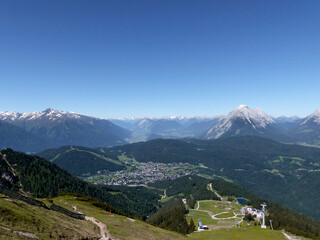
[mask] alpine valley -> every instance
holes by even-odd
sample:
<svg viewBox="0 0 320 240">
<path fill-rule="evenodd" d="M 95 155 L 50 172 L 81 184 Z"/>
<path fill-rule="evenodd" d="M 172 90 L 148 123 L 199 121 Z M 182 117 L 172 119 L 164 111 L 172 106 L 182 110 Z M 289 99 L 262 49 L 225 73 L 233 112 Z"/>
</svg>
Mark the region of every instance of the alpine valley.
<svg viewBox="0 0 320 240">
<path fill-rule="evenodd" d="M 320 109 L 302 119 L 297 117 L 274 117 L 257 108 L 252 109 L 245 105 L 241 105 L 225 116 L 185 118 L 180 117 L 113 119 L 101 119 L 70 112 L 48 109 L 42 112 L 24 113 L 0 112 L 0 203 L 0 239 L 172 239 L 320 239 Z M 267 212 L 262 213 L 266 220 L 266 229 L 258 215 L 263 201 L 267 206 Z M 256 214 L 246 214 L 247 209 L 253 209 Z"/>
</svg>

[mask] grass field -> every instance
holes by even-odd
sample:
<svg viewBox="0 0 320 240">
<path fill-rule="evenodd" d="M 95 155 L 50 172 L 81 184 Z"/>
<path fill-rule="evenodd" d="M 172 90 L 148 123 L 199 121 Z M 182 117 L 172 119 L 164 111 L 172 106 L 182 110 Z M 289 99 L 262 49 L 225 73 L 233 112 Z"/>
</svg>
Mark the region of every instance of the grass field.
<svg viewBox="0 0 320 240">
<path fill-rule="evenodd" d="M 209 200 L 205 201 L 200 201 L 199 205 L 199 209 L 204 210 L 210 211 L 213 213 L 211 214 L 216 214 L 222 212 L 233 210 L 227 202 L 218 201 L 212 200 Z M 234 207 L 233 204 L 232 207 Z"/>
<path fill-rule="evenodd" d="M 58 204 L 67 208 L 72 209 L 72 205 L 78 206 L 76 207 L 88 216 L 91 216 L 104 223 L 105 223 L 111 235 L 118 238 L 122 240 L 156 240 L 160 239 L 175 240 L 179 240 L 186 239 L 186 236 L 182 235 L 178 233 L 155 227 L 142 221 L 135 219 L 130 219 L 126 217 L 114 214 L 110 215 L 109 213 L 102 209 L 92 206 L 89 202 L 77 201 L 72 197 L 65 196 L 54 199 L 54 202 Z"/>
<path fill-rule="evenodd" d="M 262 229 L 259 227 L 247 227 L 245 228 L 237 228 L 223 229 L 213 230 L 215 231 L 196 232 L 188 236 L 189 239 L 200 240 L 208 240 L 212 239 L 227 240 L 246 240 L 250 239 L 269 240 L 284 240 L 286 239 L 283 234 L 279 231 L 274 231 L 267 229 Z"/>
<path fill-rule="evenodd" d="M 244 240 L 251 239 L 268 240 L 285 239 L 284 235 L 278 231 L 272 231 L 268 229 L 262 229 L 258 226 L 249 225 L 245 222 L 242 221 L 241 228 L 234 228 L 236 221 L 241 220 L 242 216 L 238 215 L 239 219 L 222 219 L 235 216 L 233 212 L 239 212 L 242 206 L 238 204 L 234 201 L 230 203 L 226 201 L 226 198 L 223 198 L 224 201 L 207 200 L 199 201 L 199 210 L 191 209 L 187 217 L 188 223 L 194 215 L 194 221 L 197 225 L 197 220 L 200 219 L 204 225 L 208 225 L 209 231 L 195 232 L 188 236 L 189 239 L 210 240 L 208 239 L 235 240 Z M 220 219 L 212 219 L 211 215 L 215 215 L 216 218 L 222 218 Z M 197 202 L 196 207 L 198 206 Z"/>
<path fill-rule="evenodd" d="M 201 218 L 202 223 L 205 225 L 213 224 L 217 224 L 218 222 L 218 220 L 216 220 L 212 219 L 210 215 L 206 212 L 194 210 L 189 210 L 189 213 L 187 217 L 187 221 L 190 222 L 191 217 L 192 218 L 194 219 L 194 223 L 197 224 L 199 218 L 200 220 Z"/>
<path fill-rule="evenodd" d="M 216 215 L 214 216 L 217 218 L 225 218 L 234 217 L 234 216 L 233 212 L 229 211 L 229 212 Z"/>
</svg>

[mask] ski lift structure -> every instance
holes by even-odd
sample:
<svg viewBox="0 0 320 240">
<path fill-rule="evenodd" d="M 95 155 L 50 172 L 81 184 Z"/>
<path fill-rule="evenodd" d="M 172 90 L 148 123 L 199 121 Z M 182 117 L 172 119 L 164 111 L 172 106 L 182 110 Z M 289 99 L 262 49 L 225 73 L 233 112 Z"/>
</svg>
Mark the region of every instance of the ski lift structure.
<svg viewBox="0 0 320 240">
<path fill-rule="evenodd" d="M 201 219 L 198 219 L 198 231 L 210 230 L 209 229 L 207 225 L 203 225 L 203 222 L 202 224 Z"/>
<path fill-rule="evenodd" d="M 267 204 L 265 202 L 261 204 L 263 214 L 262 219 L 262 223 L 261 228 L 265 228 L 264 229 L 266 228 L 265 221 L 265 216 L 266 208 Z"/>
</svg>

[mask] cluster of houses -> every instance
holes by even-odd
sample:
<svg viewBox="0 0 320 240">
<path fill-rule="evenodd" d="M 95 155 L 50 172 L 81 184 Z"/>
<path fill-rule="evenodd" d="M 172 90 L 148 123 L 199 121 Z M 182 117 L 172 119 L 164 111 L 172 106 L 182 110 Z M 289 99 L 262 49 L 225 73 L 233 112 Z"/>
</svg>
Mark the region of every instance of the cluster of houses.
<svg viewBox="0 0 320 240">
<path fill-rule="evenodd" d="M 253 216 L 255 220 L 260 221 L 264 218 L 263 217 L 264 214 L 262 210 L 254 209 L 256 208 L 246 207 L 242 207 L 241 209 L 241 213 L 244 215 L 249 215 L 249 214 Z"/>
<path fill-rule="evenodd" d="M 198 171 L 190 165 L 186 163 L 168 163 L 170 164 L 148 162 L 142 163 L 144 162 L 135 164 L 132 171 L 125 170 L 114 172 L 101 172 L 96 175 L 88 177 L 87 179 L 95 184 L 110 185 L 127 185 L 131 186 L 144 185 L 161 180 L 170 179 L 175 179 L 182 176 L 187 175 L 198 174 Z"/>
</svg>

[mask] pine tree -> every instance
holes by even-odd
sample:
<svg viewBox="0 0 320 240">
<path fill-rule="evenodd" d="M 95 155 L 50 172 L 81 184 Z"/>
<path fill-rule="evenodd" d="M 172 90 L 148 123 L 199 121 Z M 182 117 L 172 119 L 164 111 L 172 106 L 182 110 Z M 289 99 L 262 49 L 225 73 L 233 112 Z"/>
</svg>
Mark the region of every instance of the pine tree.
<svg viewBox="0 0 320 240">
<path fill-rule="evenodd" d="M 193 219 L 191 219 L 189 226 L 189 233 L 193 233 L 191 232 L 195 231 L 195 225 Z"/>
</svg>

